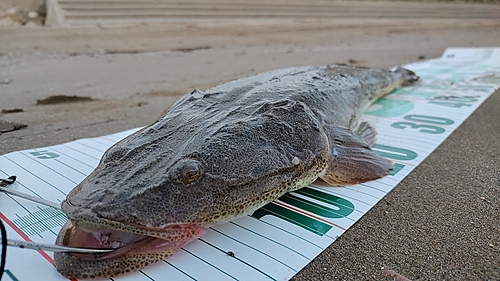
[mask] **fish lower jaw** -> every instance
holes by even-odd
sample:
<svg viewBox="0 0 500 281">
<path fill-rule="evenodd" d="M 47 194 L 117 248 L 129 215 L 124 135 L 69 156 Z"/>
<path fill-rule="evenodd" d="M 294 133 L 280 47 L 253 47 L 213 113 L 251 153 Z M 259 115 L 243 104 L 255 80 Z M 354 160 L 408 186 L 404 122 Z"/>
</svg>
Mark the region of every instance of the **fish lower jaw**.
<svg viewBox="0 0 500 281">
<path fill-rule="evenodd" d="M 107 278 L 128 272 L 137 270 L 147 265 L 168 257 L 173 255 L 182 247 L 191 241 L 204 235 L 207 232 L 205 228 L 193 225 L 177 225 L 171 226 L 163 231 L 172 231 L 171 239 L 167 239 L 110 229 L 100 229 L 96 230 L 92 227 L 83 229 L 72 225 L 69 220 L 61 230 L 56 240 L 56 244 L 66 246 L 82 248 L 107 249 L 114 249 L 113 251 L 103 254 L 89 254 L 55 253 L 54 257 L 56 269 L 64 276 L 70 278 Z"/>
<path fill-rule="evenodd" d="M 131 272 L 139 270 L 149 265 L 167 258 L 174 255 L 179 249 L 171 249 L 167 250 L 149 253 L 138 253 L 130 255 L 124 255 L 113 258 L 100 260 L 83 260 L 69 253 L 59 252 L 55 253 L 54 256 L 55 267 L 60 274 L 69 279 L 106 279 Z"/>
</svg>

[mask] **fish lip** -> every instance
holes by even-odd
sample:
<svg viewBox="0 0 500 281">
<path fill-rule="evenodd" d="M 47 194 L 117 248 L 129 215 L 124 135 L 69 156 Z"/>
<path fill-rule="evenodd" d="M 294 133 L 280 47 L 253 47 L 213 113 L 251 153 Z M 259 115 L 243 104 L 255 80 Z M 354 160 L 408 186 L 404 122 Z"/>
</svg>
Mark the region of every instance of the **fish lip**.
<svg viewBox="0 0 500 281">
<path fill-rule="evenodd" d="M 203 236 L 206 232 L 206 227 L 193 224 L 171 224 L 162 228 L 151 228 L 134 225 L 127 225 L 119 223 L 120 227 L 115 227 L 102 223 L 91 223 L 83 222 L 75 223 L 70 220 L 61 228 L 55 244 L 72 247 L 102 249 L 115 249 L 109 253 L 91 254 L 71 254 L 83 260 L 95 260 L 106 259 L 140 253 L 141 254 L 160 251 L 165 248 L 169 250 L 178 249 L 195 239 Z"/>
<path fill-rule="evenodd" d="M 192 240 L 202 236 L 206 233 L 206 229 L 197 226 L 198 231 L 197 235 L 188 237 L 183 240 L 171 243 L 163 239 L 147 236 L 137 235 L 135 240 L 129 241 L 131 243 L 106 254 L 79 254 L 68 252 L 58 252 L 54 253 L 54 264 L 58 272 L 65 277 L 70 279 L 77 278 L 81 278 L 85 279 L 90 278 L 109 278 L 129 272 L 138 270 L 148 265 L 169 257 L 175 254 L 179 249 Z M 75 230 L 69 219 L 58 234 L 55 244 L 69 246 L 84 247 L 67 237 Z M 92 233 L 86 233 L 84 237 L 88 238 L 92 237 Z M 78 229 L 81 234 L 82 229 Z M 94 241 L 94 245 L 99 242 Z"/>
</svg>

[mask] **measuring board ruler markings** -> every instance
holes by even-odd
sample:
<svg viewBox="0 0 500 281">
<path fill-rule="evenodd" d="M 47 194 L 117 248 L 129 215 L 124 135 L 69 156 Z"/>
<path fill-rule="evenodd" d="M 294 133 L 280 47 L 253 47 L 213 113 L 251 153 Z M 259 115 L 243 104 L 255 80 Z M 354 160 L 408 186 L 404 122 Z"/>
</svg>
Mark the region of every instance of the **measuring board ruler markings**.
<svg viewBox="0 0 500 281">
<path fill-rule="evenodd" d="M 441 58 L 405 65 L 421 77 L 421 81 L 415 85 L 398 89 L 389 95 L 375 102 L 361 118 L 371 123 L 378 131 L 378 139 L 374 149 L 378 154 L 395 162 L 391 175 L 379 180 L 342 188 L 335 188 L 316 182 L 309 186 L 287 194 L 251 214 L 227 223 L 210 227 L 206 235 L 188 244 L 172 257 L 147 267 L 140 271 L 117 277 L 111 280 L 163 280 L 167 277 L 171 280 L 288 280 L 312 260 L 367 212 L 402 180 L 442 142 L 485 100 L 500 86 L 500 48 L 480 48 L 460 49 L 452 48 L 446 50 Z M 115 143 L 139 129 L 132 129 L 124 132 L 101 137 L 80 140 L 53 146 L 15 152 L 0 156 L 0 177 L 17 176 L 19 181 L 8 187 L 45 199 L 61 202 L 69 191 L 96 167 L 105 150 Z M 7 230 L 9 238 L 48 243 L 53 243 L 66 218 L 61 211 L 6 194 L 0 194 L 0 218 L 8 225 Z M 35 280 L 41 275 L 47 280 L 66 280 L 54 270 L 52 253 L 9 248 L 5 280 Z"/>
</svg>

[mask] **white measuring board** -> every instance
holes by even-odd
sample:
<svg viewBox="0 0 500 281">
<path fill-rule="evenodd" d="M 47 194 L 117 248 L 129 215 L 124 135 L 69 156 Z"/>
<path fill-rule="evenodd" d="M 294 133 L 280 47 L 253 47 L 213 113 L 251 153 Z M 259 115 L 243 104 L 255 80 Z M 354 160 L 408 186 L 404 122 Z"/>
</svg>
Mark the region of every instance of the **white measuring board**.
<svg viewBox="0 0 500 281">
<path fill-rule="evenodd" d="M 380 180 L 343 188 L 328 187 L 321 184 L 315 184 L 282 197 L 249 215 L 224 224 L 211 227 L 205 236 L 190 243 L 172 257 L 149 266 L 140 271 L 114 278 L 115 281 L 135 280 L 288 280 L 306 265 L 358 220 L 418 165 L 466 119 L 470 114 L 500 86 L 500 48 L 488 48 L 456 49 L 447 49 L 441 58 L 406 65 L 421 77 L 421 81 L 409 87 L 401 88 L 374 103 L 362 118 L 373 125 L 379 133 L 377 143 L 374 148 L 379 154 L 394 161 L 395 167 L 393 174 Z M 67 193 L 91 172 L 106 149 L 121 139 L 137 130 L 133 129 L 124 132 L 96 138 L 82 139 L 59 145 L 15 152 L 0 156 L 0 179 L 15 175 L 19 178 L 9 188 L 61 203 Z M 0 218 L 6 223 L 8 238 L 49 243 L 53 243 L 60 228 L 66 219 L 60 211 L 5 194 L 0 194 Z M 52 253 L 48 252 L 8 248 L 5 280 L 39 280 L 40 275 L 45 280 L 65 280 L 53 267 Z M 226 253 L 234 252 L 234 257 Z"/>
</svg>

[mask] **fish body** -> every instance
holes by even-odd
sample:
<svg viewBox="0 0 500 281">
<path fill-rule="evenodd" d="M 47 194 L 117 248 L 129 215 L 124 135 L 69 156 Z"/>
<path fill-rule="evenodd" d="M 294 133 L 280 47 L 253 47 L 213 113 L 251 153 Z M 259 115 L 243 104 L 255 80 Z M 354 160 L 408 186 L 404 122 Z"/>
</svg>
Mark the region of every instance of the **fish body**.
<svg viewBox="0 0 500 281">
<path fill-rule="evenodd" d="M 208 226 L 228 221 L 252 212 L 286 193 L 303 187 L 320 178 L 332 185 L 345 186 L 373 180 L 389 174 L 393 164 L 371 151 L 377 133 L 370 125 L 358 122 L 362 112 L 375 100 L 402 85 L 419 79 L 412 71 L 397 67 L 391 71 L 338 65 L 298 67 L 270 71 L 217 86 L 204 92 L 195 90 L 180 99 L 155 123 L 127 137 L 107 150 L 96 169 L 69 193 L 61 208 L 69 219 L 59 234 L 56 243 L 73 247 L 117 248 L 114 252 L 101 256 L 55 253 L 56 270 L 68 278 L 105 278 L 135 270 L 172 255 L 186 243 L 203 235 Z"/>
</svg>

